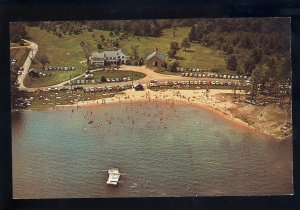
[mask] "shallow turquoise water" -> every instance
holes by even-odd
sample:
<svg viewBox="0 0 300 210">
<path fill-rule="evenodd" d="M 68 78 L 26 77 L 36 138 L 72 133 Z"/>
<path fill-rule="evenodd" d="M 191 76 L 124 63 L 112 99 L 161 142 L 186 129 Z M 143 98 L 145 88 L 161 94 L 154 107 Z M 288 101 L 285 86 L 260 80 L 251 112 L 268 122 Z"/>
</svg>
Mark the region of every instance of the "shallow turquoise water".
<svg viewBox="0 0 300 210">
<path fill-rule="evenodd" d="M 176 196 L 242 195 L 262 195 L 289 194 L 293 193 L 292 174 L 292 141 L 275 141 L 264 136 L 237 126 L 231 122 L 212 113 L 189 105 L 174 105 L 154 102 L 150 103 L 143 103 L 130 104 L 112 104 L 99 107 L 74 109 L 47 110 L 22 112 L 13 113 L 13 198 L 52 198 L 107 197 Z M 121 183 L 116 187 L 106 186 L 107 170 L 111 167 L 118 167 L 121 172 Z M 88 125 L 89 120 L 95 121 Z"/>
</svg>

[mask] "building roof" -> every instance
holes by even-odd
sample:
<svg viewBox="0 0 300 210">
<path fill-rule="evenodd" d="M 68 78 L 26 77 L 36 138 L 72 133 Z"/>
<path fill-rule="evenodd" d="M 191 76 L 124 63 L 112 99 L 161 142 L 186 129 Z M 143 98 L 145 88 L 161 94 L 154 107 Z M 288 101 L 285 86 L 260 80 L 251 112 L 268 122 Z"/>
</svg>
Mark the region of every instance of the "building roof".
<svg viewBox="0 0 300 210">
<path fill-rule="evenodd" d="M 164 59 L 164 57 L 162 53 L 158 51 L 155 51 L 149 55 L 148 56 L 146 60 L 148 60 L 156 56 L 157 57 L 162 61 L 166 61 Z"/>
<path fill-rule="evenodd" d="M 103 58 L 104 59 L 106 57 L 112 57 L 125 56 L 125 54 L 123 50 L 121 49 L 120 49 L 116 51 L 104 51 L 100 53 L 96 52 L 92 52 L 91 55 L 91 57 Z"/>
</svg>

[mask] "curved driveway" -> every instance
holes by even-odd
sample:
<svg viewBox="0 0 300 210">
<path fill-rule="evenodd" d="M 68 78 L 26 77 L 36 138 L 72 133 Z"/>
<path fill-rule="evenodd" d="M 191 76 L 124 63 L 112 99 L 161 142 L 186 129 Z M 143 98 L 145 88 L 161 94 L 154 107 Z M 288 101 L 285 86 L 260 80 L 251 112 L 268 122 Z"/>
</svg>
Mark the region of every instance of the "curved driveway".
<svg viewBox="0 0 300 210">
<path fill-rule="evenodd" d="M 184 77 L 177 75 L 173 75 L 161 74 L 154 71 L 144 66 L 130 66 L 124 65 L 119 68 L 119 69 L 113 71 L 131 71 L 138 72 L 146 74 L 146 77 L 139 79 L 139 82 L 145 86 L 146 85 L 152 80 L 163 81 L 173 81 L 192 80 L 200 80 L 209 81 L 213 79 L 214 78 L 208 78 L 188 77 Z M 121 86 L 127 84 L 132 84 L 132 80 L 127 82 L 115 82 L 111 83 L 93 84 L 89 84 L 83 85 L 81 86 L 88 87 L 103 87 L 112 85 L 117 86 Z M 36 88 L 22 88 L 29 91 L 33 91 L 37 89 L 50 88 L 48 87 L 56 88 L 60 88 L 68 84 L 69 80 L 65 81 L 55 85 L 48 86 Z M 229 81 L 236 81 L 236 80 L 217 78 L 213 80 L 224 81 L 222 82 Z M 72 79 L 72 80 L 76 80 L 83 76 L 84 76 L 84 72 L 83 74 L 77 76 L 73 78 Z M 96 70 L 91 70 L 91 72 L 102 71 L 102 69 L 94 69 Z"/>
<path fill-rule="evenodd" d="M 23 65 L 23 69 L 22 74 L 18 76 L 19 88 L 20 89 L 27 89 L 24 85 L 24 81 L 25 77 L 29 70 L 32 60 L 36 55 L 38 50 L 38 45 L 36 43 L 28 41 L 28 40 L 23 39 L 23 41 L 27 42 L 29 45 L 25 47 L 28 48 L 30 48 L 30 51 L 28 56 Z M 20 47 L 22 48 L 22 47 L 24 48 L 25 46 Z M 15 47 L 13 48 L 17 48 L 19 47 Z"/>
</svg>

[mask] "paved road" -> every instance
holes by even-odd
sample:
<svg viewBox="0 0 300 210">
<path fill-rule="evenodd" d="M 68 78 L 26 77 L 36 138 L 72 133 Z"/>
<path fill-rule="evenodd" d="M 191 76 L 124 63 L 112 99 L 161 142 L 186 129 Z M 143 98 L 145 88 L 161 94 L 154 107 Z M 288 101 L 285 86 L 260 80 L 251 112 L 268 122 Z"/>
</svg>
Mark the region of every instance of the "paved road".
<svg viewBox="0 0 300 210">
<path fill-rule="evenodd" d="M 30 51 L 28 56 L 23 65 L 23 69 L 22 74 L 18 76 L 19 88 L 19 89 L 26 90 L 28 89 L 25 87 L 23 82 L 24 82 L 25 77 L 29 70 L 32 60 L 36 55 L 38 50 L 38 45 L 36 43 L 28 41 L 29 40 L 22 40 L 26 42 L 30 45 L 25 47 L 28 48 L 30 48 Z"/>
</svg>

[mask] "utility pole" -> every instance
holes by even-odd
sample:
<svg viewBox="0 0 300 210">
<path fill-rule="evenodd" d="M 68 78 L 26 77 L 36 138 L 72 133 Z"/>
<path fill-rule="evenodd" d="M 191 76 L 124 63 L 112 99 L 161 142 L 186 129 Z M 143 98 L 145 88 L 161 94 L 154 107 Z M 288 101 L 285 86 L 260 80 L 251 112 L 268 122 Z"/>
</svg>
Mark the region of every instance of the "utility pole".
<svg viewBox="0 0 300 210">
<path fill-rule="evenodd" d="M 72 86 L 71 75 L 70 76 L 70 80 L 71 92 L 72 90 Z"/>
</svg>

